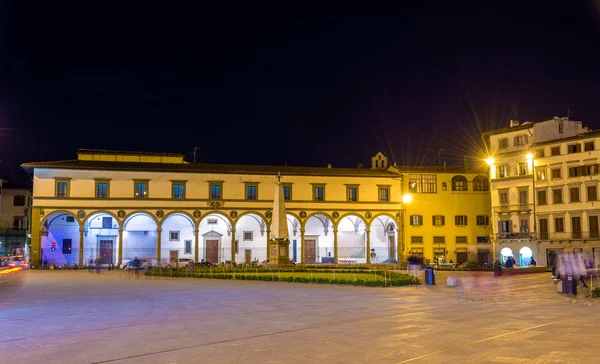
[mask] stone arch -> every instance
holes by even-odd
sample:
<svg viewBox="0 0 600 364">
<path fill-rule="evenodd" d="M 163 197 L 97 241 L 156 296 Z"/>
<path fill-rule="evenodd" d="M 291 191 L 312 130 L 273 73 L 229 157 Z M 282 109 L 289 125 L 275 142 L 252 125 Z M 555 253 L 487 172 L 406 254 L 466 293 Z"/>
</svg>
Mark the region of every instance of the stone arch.
<svg viewBox="0 0 600 364">
<path fill-rule="evenodd" d="M 124 221 L 123 221 L 114 213 L 108 210 L 96 210 L 89 213 L 82 222 L 83 227 L 90 220 L 92 216 L 99 214 L 105 214 L 109 215 L 115 219 L 118 223 L 119 224 L 119 228 L 122 229 L 124 224 Z"/>
<path fill-rule="evenodd" d="M 270 228 L 270 220 L 260 213 L 256 211 L 245 211 L 237 216 L 235 222 L 236 236 L 235 236 L 237 251 L 234 253 L 236 262 L 249 264 L 253 261 L 263 261 L 268 258 L 267 248 Z"/>
<path fill-rule="evenodd" d="M 75 213 L 67 210 L 56 210 L 44 216 L 41 222 L 41 231 L 40 242 L 42 262 L 45 262 L 50 265 L 55 265 L 57 266 L 79 264 L 80 239 L 82 228 L 82 223 Z M 73 222 L 68 222 L 65 220 L 64 224 L 53 223 L 62 216 L 73 217 Z"/>
<path fill-rule="evenodd" d="M 223 212 L 219 211 L 207 211 L 207 212 L 203 214 L 199 220 L 198 220 L 197 224 L 198 228 L 202 222 L 210 215 L 217 215 L 224 220 L 229 224 L 229 226 L 233 225 L 233 221 L 228 215 Z"/>
<path fill-rule="evenodd" d="M 368 220 L 358 213 L 354 213 L 350 212 L 351 213 L 346 213 L 340 216 L 338 220 L 335 222 L 334 223 L 334 227 L 337 231 L 339 226 L 339 225 L 342 220 L 348 217 L 353 216 L 357 217 L 364 223 L 366 228 L 369 229 L 370 225 L 370 222 L 366 221 Z"/>
<path fill-rule="evenodd" d="M 264 224 L 268 226 L 270 220 L 266 218 L 263 214 L 257 211 L 251 210 L 247 211 L 245 211 L 239 214 L 233 222 L 235 225 L 243 216 L 250 215 L 256 215 L 262 219 L 264 223 Z"/>
<path fill-rule="evenodd" d="M 480 175 L 473 177 L 473 191 L 490 191 L 490 187 L 488 178 L 484 176 Z"/>
<path fill-rule="evenodd" d="M 369 235 L 368 230 L 369 226 L 366 219 L 358 213 L 345 213 L 339 220 L 336 226 L 338 245 L 338 262 L 351 264 L 362 263 L 367 263 L 368 247 Z"/>
<path fill-rule="evenodd" d="M 88 214 L 83 222 L 83 243 L 82 245 L 83 251 L 81 255 L 82 261 L 88 264 L 94 264 L 98 263 L 103 265 L 116 264 L 121 261 L 119 244 L 121 243 L 119 237 L 123 227 L 123 221 L 116 216 L 118 215 L 106 210 L 97 210 Z M 103 221 L 95 224 L 94 219 L 98 218 L 103 215 L 107 215 L 117 222 L 117 227 L 113 228 L 114 224 L 111 222 L 110 227 L 105 227 Z"/>
<path fill-rule="evenodd" d="M 322 215 L 328 218 L 331 222 L 334 228 L 336 227 L 336 220 L 329 214 L 325 212 L 313 212 L 309 214 L 308 214 L 305 219 L 299 219 L 302 225 L 303 230 L 307 221 L 312 217 L 318 215 Z"/>
<path fill-rule="evenodd" d="M 333 262 L 335 255 L 335 235 L 332 230 L 335 230 L 335 220 L 329 214 L 321 212 L 314 212 L 307 216 L 304 221 L 300 220 L 301 228 L 304 232 L 305 239 L 304 240 L 303 250 L 301 254 L 303 263 L 308 264 L 326 261 L 322 258 L 328 258 L 325 260 Z"/>
<path fill-rule="evenodd" d="M 44 225 L 49 218 L 54 215 L 60 215 L 65 214 L 74 217 L 78 224 L 80 229 L 83 227 L 82 222 L 77 216 L 75 212 L 73 212 L 66 210 L 57 210 L 49 213 L 45 215 L 42 219 L 40 223 L 40 226 L 44 226 Z"/>
<path fill-rule="evenodd" d="M 179 211 L 174 211 L 165 215 L 160 221 L 161 251 L 161 260 L 171 261 L 180 258 L 191 259 L 195 260 L 197 256 L 195 246 L 197 225 L 195 220 L 187 213 Z"/>
<path fill-rule="evenodd" d="M 196 229 L 198 228 L 198 223 L 194 217 L 189 213 L 185 211 L 181 210 L 175 210 L 169 212 L 164 215 L 162 219 L 160 219 L 160 225 L 161 227 L 164 221 L 165 221 L 170 217 L 174 215 L 182 215 L 186 217 L 192 224 L 195 230 Z"/>
<path fill-rule="evenodd" d="M 386 216 L 384 217 L 389 217 L 394 223 L 395 224 L 397 229 L 398 229 L 400 224 L 396 217 L 392 214 L 387 212 L 381 212 L 383 213 L 378 213 L 373 216 L 369 222 L 368 226 L 369 230 L 372 230 L 371 227 L 375 221 L 376 221 L 381 217 Z"/>
<path fill-rule="evenodd" d="M 467 179 L 465 176 L 461 175 L 456 175 L 452 178 L 451 183 L 452 187 L 452 191 L 468 191 L 468 184 Z"/>
<path fill-rule="evenodd" d="M 136 210 L 127 214 L 123 219 L 122 228 L 125 229 L 127 224 L 131 218 L 135 216 L 135 215 L 142 214 L 148 215 L 151 219 L 153 219 L 158 229 L 160 226 L 160 221 L 152 212 L 145 210 Z"/>
<path fill-rule="evenodd" d="M 389 213 L 379 213 L 371 219 L 369 224 L 370 244 L 371 250 L 374 249 L 375 256 L 371 258 L 371 263 L 396 263 L 403 253 L 403 247 L 399 246 L 400 238 L 400 228 L 399 223 L 395 217 Z M 392 230 L 389 229 L 390 225 L 393 226 Z"/>
</svg>

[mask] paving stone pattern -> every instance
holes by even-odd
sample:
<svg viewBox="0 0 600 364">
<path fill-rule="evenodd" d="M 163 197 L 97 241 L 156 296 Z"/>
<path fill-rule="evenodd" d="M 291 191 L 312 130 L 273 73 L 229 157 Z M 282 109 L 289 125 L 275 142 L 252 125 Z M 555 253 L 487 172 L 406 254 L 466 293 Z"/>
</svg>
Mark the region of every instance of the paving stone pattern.
<svg viewBox="0 0 600 364">
<path fill-rule="evenodd" d="M 586 299 L 584 290 L 575 298 L 559 295 L 548 273 L 495 278 L 489 273 L 456 273 L 461 283 L 457 288 L 444 287 L 448 272 L 437 272 L 437 286 L 380 288 L 196 279 L 138 278 L 119 272 L 29 271 L 24 273 L 24 283 L 18 291 L 0 298 L 0 363 L 237 363 L 567 363 L 600 363 L 599 333 L 600 299 Z"/>
</svg>

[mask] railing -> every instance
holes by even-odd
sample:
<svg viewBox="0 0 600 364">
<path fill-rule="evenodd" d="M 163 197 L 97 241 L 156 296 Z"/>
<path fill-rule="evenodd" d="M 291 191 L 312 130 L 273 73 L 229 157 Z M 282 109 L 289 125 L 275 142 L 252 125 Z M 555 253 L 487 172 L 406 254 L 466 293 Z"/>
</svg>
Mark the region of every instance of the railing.
<svg viewBox="0 0 600 364">
<path fill-rule="evenodd" d="M 506 205 L 502 205 L 493 207 L 493 211 L 496 213 L 507 212 L 513 212 L 511 211 L 518 212 L 527 211 L 533 209 L 533 205 L 528 203 L 519 203 L 521 204 Z"/>
<path fill-rule="evenodd" d="M 600 239 L 600 231 L 583 231 L 585 232 L 576 231 L 574 232 L 568 232 L 552 233 L 548 232 L 528 233 L 521 233 L 517 232 L 509 233 L 502 233 L 496 234 L 496 240 L 506 240 L 529 239 L 534 239 L 544 241 L 573 240 L 583 240 Z"/>
</svg>

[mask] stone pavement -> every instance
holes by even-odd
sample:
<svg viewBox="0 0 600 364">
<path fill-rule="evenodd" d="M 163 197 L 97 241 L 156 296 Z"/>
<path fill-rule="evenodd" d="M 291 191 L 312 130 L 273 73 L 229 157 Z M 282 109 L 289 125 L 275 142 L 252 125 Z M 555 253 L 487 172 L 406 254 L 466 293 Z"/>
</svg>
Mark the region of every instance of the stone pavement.
<svg viewBox="0 0 600 364">
<path fill-rule="evenodd" d="M 122 272 L 95 273 L 67 271 L 23 271 L 24 282 L 20 289 L 8 296 L 0 294 L 0 362 L 39 363 L 407 363 L 598 363 L 600 300 L 585 298 L 582 293 L 576 298 L 568 298 L 557 293 L 548 273 L 493 278 L 491 273 L 460 273 L 461 287 L 456 289 L 444 287 L 446 272 L 437 272 L 437 286 L 385 288 L 354 287 L 267 282 L 228 281 L 195 279 L 133 278 Z"/>
</svg>

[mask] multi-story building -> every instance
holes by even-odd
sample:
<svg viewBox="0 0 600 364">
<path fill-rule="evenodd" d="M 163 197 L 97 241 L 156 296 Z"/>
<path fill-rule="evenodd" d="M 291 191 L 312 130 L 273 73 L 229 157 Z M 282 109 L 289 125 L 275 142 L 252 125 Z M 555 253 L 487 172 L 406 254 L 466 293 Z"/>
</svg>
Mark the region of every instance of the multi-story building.
<svg viewBox="0 0 600 364">
<path fill-rule="evenodd" d="M 27 241 L 27 232 L 29 221 L 28 215 L 31 202 L 31 191 L 29 188 L 15 184 L 5 180 L 0 179 L 0 256 L 20 255 L 25 253 Z"/>
<path fill-rule="evenodd" d="M 600 263 L 600 244 L 598 223 L 600 212 L 598 197 L 598 167 L 600 132 L 587 130 L 579 121 L 556 117 L 551 120 L 521 123 L 512 120 L 509 127 L 484 133 L 483 137 L 490 151 L 489 164 L 495 236 L 494 247 L 498 259 L 504 260 L 509 254 L 521 265 L 529 265 L 532 255 L 539 265 L 547 265 L 547 256 L 552 251 L 582 251 L 593 257 L 596 264 Z"/>
<path fill-rule="evenodd" d="M 487 171 L 463 167 L 450 166 L 448 167 L 397 167 L 404 177 L 404 188 L 412 195 L 412 202 L 405 205 L 407 252 L 411 254 L 422 254 L 425 259 L 438 263 L 462 263 L 468 261 L 484 264 L 491 264 L 492 250 L 490 240 L 491 229 L 490 224 L 491 205 L 488 178 L 483 174 Z"/>
<path fill-rule="evenodd" d="M 300 263 L 374 263 L 402 260 L 412 251 L 420 249 L 426 258 L 434 259 L 434 254 L 459 261 L 473 252 L 472 260 L 477 260 L 474 247 L 486 244 L 479 236 L 488 236 L 484 228 L 476 227 L 479 216 L 490 209 L 485 177 L 477 177 L 464 171 L 405 170 L 410 174 L 404 176 L 398 167 L 388 165 L 387 158 L 379 153 L 371 159 L 371 168 L 351 168 L 197 164 L 186 163 L 181 154 L 79 150 L 77 160 L 26 163 L 22 166 L 34 179 L 31 238 L 32 263 L 79 264 L 98 258 L 105 264 L 120 263 L 137 257 L 162 262 L 178 257 L 186 257 L 218 263 L 231 261 L 246 262 L 266 260 L 276 175 L 281 172 L 288 219 L 291 258 Z M 434 226 L 422 221 L 403 233 L 405 215 L 404 188 L 410 180 L 413 184 L 414 198 L 407 212 L 422 218 L 440 215 L 456 222 Z M 404 240 L 409 236 L 416 238 L 409 244 Z"/>
</svg>

